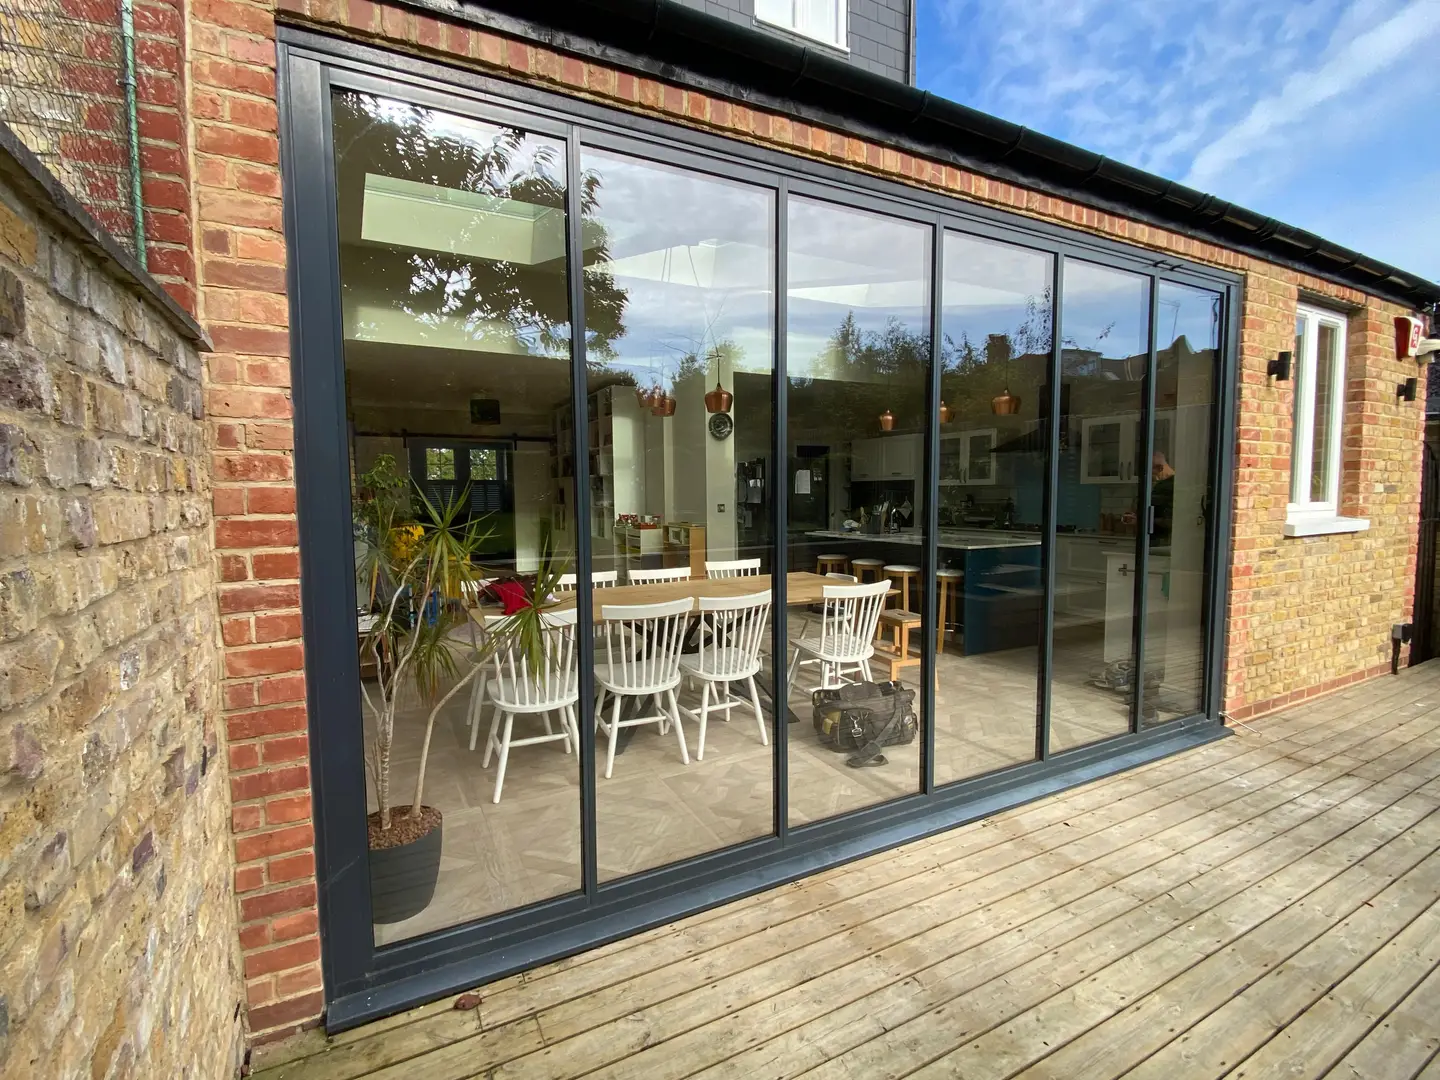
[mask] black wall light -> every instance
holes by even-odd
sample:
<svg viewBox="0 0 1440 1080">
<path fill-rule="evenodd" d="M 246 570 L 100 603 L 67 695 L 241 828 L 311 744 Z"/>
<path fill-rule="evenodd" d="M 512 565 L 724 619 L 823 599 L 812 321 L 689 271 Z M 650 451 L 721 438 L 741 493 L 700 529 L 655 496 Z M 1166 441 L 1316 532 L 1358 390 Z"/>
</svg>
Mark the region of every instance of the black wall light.
<svg viewBox="0 0 1440 1080">
<path fill-rule="evenodd" d="M 1269 361 L 1267 368 L 1267 375 L 1279 381 L 1288 381 L 1291 377 L 1291 368 L 1292 354 L 1288 351 L 1281 351 L 1275 359 Z"/>
<path fill-rule="evenodd" d="M 1418 382 L 1417 377 L 1409 377 L 1404 382 L 1397 384 L 1397 399 L 1409 402 L 1415 401 L 1417 396 Z"/>
</svg>

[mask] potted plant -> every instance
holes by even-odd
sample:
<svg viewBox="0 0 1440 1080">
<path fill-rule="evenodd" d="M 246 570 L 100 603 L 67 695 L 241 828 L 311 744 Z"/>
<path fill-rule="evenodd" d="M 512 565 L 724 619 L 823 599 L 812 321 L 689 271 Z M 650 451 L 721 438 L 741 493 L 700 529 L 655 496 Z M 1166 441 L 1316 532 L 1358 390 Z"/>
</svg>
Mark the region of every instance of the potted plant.
<svg viewBox="0 0 1440 1080">
<path fill-rule="evenodd" d="M 442 710 L 473 681 L 495 648 L 514 643 L 537 664 L 543 649 L 543 611 L 558 582 L 560 568 L 551 553 L 548 532 L 542 535 L 541 562 L 535 585 L 521 608 L 489 629 L 483 639 L 456 631 L 473 627 L 466 600 L 477 594 L 486 575 L 476 558 L 492 534 L 465 514 L 469 491 L 462 491 L 449 503 L 437 507 L 397 469 L 393 458 L 383 454 L 361 479 L 356 511 L 357 583 L 367 625 L 362 651 L 373 662 L 374 680 L 362 679 L 361 688 L 373 725 L 365 753 L 378 808 L 367 817 L 372 906 L 376 923 L 397 922 L 419 913 L 431 902 L 438 879 L 443 827 L 441 810 L 424 804 L 424 784 L 435 722 Z M 398 714 L 413 703 L 428 706 L 413 799 L 396 806 L 391 797 L 391 762 Z"/>
</svg>

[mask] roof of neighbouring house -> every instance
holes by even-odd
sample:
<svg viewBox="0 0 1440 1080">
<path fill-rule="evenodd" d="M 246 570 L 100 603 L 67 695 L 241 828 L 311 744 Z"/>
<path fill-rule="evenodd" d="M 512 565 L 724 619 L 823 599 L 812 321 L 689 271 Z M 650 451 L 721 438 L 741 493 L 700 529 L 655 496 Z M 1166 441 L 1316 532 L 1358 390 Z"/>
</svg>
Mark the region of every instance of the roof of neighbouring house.
<svg viewBox="0 0 1440 1080">
<path fill-rule="evenodd" d="M 404 0 L 412 6 L 486 25 L 500 31 L 793 115 L 861 137 L 877 139 L 921 155 L 1114 213 L 1151 223 L 1421 309 L 1440 303 L 1440 285 L 1275 219 L 853 65 L 828 50 L 748 28 L 667 0 L 571 0 L 564 4 L 537 5 L 531 0 Z"/>
</svg>

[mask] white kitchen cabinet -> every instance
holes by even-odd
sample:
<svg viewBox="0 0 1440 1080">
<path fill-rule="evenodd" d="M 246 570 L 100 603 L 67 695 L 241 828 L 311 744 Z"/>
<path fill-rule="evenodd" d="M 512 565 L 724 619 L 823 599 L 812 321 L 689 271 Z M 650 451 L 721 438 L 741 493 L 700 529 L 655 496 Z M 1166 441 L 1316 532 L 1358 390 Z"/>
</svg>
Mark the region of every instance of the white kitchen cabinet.
<svg viewBox="0 0 1440 1080">
<path fill-rule="evenodd" d="M 940 483 L 952 486 L 993 485 L 997 483 L 997 464 L 994 452 L 998 439 L 998 428 L 966 430 L 941 436 Z"/>
<path fill-rule="evenodd" d="M 851 445 L 851 480 L 918 479 L 920 473 L 921 437 L 917 434 L 853 441 Z"/>
<path fill-rule="evenodd" d="M 1142 463 L 1138 460 L 1144 449 L 1140 445 L 1141 428 L 1139 414 L 1121 416 L 1086 418 L 1082 421 L 1081 450 L 1081 484 L 1133 484 L 1138 482 Z M 1168 460 L 1173 459 L 1173 436 L 1174 410 L 1163 410 L 1156 413 L 1154 446 L 1156 451 L 1165 454 Z"/>
<path fill-rule="evenodd" d="M 883 456 L 882 441 L 878 439 L 854 440 L 851 447 L 851 480 L 875 480 L 883 477 Z"/>
<path fill-rule="evenodd" d="M 893 479 L 916 479 L 920 476 L 921 448 L 921 436 L 917 434 L 910 434 L 887 437 L 877 441 L 881 444 L 881 464 L 882 478 Z"/>
<path fill-rule="evenodd" d="M 1056 609 L 1059 614 L 1099 619 L 1106 609 L 1107 556 L 1128 554 L 1133 558 L 1135 539 L 1130 537 L 1102 537 L 1061 533 L 1057 538 L 1056 579 Z"/>
</svg>

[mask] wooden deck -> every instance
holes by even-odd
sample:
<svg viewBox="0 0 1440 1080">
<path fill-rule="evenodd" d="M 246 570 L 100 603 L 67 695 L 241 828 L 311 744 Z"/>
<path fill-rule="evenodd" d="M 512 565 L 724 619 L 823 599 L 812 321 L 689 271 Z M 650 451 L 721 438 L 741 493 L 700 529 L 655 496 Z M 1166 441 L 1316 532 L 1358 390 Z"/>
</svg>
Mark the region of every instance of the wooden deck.
<svg viewBox="0 0 1440 1080">
<path fill-rule="evenodd" d="M 1440 1079 L 1440 669 L 1439 662 L 1358 687 L 1256 724 L 1230 738 L 483 988 L 479 1008 L 458 1012 L 450 999 L 327 1040 L 317 1031 L 256 1056 L 268 1080 L 524 1078 L 841 1077 L 1091 1078 L 1316 1077 Z"/>
</svg>

